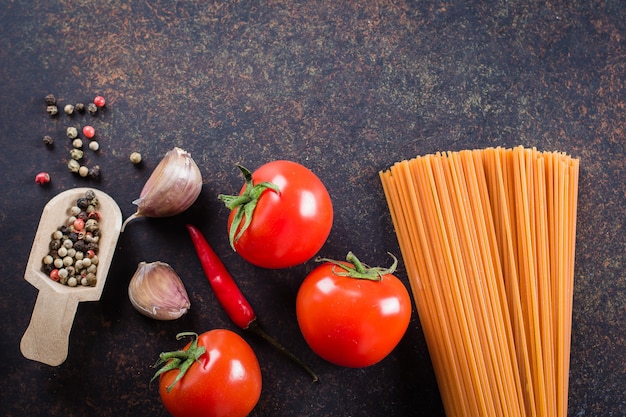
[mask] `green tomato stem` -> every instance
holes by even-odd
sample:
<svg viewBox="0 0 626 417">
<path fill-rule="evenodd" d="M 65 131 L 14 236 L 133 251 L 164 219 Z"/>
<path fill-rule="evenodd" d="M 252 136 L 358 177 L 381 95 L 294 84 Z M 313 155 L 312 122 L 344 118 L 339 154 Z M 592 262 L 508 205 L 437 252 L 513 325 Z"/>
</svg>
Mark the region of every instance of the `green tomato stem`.
<svg viewBox="0 0 626 417">
<path fill-rule="evenodd" d="M 381 281 L 384 275 L 394 273 L 397 267 L 398 261 L 394 255 L 390 253 L 389 254 L 393 259 L 393 263 L 389 268 L 375 267 L 371 267 L 361 262 L 350 250 L 346 257 L 346 261 L 352 265 L 352 266 L 347 265 L 344 263 L 328 258 L 316 258 L 316 262 L 329 262 L 343 269 L 346 272 L 341 272 L 333 270 L 334 273 L 339 276 L 344 276 L 357 279 L 363 279 L 375 281 Z"/>
<path fill-rule="evenodd" d="M 187 336 L 191 336 L 193 339 L 188 349 L 169 352 L 164 352 L 159 355 L 159 359 L 153 367 L 157 367 L 164 364 L 155 374 L 150 381 L 150 383 L 164 373 L 178 368 L 179 372 L 174 381 L 165 389 L 169 393 L 176 383 L 181 380 L 193 363 L 199 360 L 199 359 L 206 351 L 205 346 L 198 346 L 198 335 L 193 332 L 181 332 L 175 337 L 179 340 Z"/>
<path fill-rule="evenodd" d="M 231 247 L 235 250 L 234 244 L 241 236 L 249 226 L 252 220 L 253 214 L 261 195 L 268 189 L 280 194 L 280 189 L 276 184 L 269 182 L 264 182 L 254 185 L 251 172 L 246 168 L 240 165 L 237 165 L 244 177 L 246 186 L 244 192 L 240 195 L 218 195 L 218 199 L 225 203 L 226 207 L 231 210 L 236 210 L 229 232 L 229 239 Z"/>
</svg>

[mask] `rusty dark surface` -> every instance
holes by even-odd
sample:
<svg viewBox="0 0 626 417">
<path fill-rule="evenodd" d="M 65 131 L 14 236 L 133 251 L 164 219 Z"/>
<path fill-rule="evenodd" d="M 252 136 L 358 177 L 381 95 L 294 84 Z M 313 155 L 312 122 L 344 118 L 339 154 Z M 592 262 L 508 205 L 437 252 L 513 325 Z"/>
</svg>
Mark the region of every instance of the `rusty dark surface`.
<svg viewBox="0 0 626 417">
<path fill-rule="evenodd" d="M 235 329 L 213 297 L 183 227 L 189 220 L 200 227 L 250 299 L 267 330 L 310 363 L 322 377 L 320 385 L 253 336 L 246 336 L 259 357 L 264 377 L 263 393 L 253 416 L 444 416 L 442 404 L 416 312 L 398 349 L 382 362 L 366 369 L 341 369 L 315 357 L 299 334 L 294 305 L 298 285 L 313 264 L 273 272 L 252 267 L 229 249 L 225 227 L 227 212 L 215 196 L 238 191 L 242 181 L 233 165 L 238 162 L 252 169 L 274 159 L 290 159 L 308 166 L 325 182 L 335 205 L 335 223 L 321 255 L 341 259 L 349 249 L 371 264 L 388 264 L 388 252 L 400 253 L 377 174 L 399 160 L 440 150 L 519 145 L 562 151 L 581 158 L 581 169 L 569 404 L 569 416 L 625 416 L 626 346 L 626 277 L 624 273 L 626 200 L 625 172 L 626 111 L 626 7 L 622 1 L 322 1 L 50 1 L 2 0 L 0 10 L 0 168 L 1 179 L 0 231 L 3 260 L 0 264 L 0 377 L 0 404 L 4 416 L 167 416 L 154 385 L 148 385 L 157 353 L 179 347 L 174 335 L 182 330 Z M 122 234 L 101 301 L 79 305 L 71 334 L 68 361 L 55 368 L 25 359 L 18 348 L 38 292 L 22 278 L 39 217 L 46 202 L 60 191 L 77 186 L 94 186 L 116 198 L 125 218 L 134 212 L 133 200 L 164 153 L 176 145 L 190 151 L 205 177 L 201 197 L 188 212 L 174 218 L 136 221 Z M 125 291 L 138 262 L 157 260 L 168 262 L 183 276 L 192 301 L 192 310 L 181 320 L 160 323 L 139 315 L 130 304 Z M 100 182 L 76 177 L 65 168 L 70 145 L 64 135 L 66 127 L 90 123 L 96 128 L 103 148 L 99 154 L 88 153 L 88 162 L 102 167 Z M 98 93 L 108 98 L 107 108 L 96 115 L 48 116 L 43 100 L 51 92 L 63 103 L 88 102 Z M 53 181 L 43 188 L 33 182 L 38 171 L 49 171 Z M 129 163 L 128 155 L 137 149 L 145 159 L 139 167 Z M 41 140 L 47 133 L 56 139 L 50 149 Z M 408 283 L 403 266 L 398 273 Z"/>
</svg>

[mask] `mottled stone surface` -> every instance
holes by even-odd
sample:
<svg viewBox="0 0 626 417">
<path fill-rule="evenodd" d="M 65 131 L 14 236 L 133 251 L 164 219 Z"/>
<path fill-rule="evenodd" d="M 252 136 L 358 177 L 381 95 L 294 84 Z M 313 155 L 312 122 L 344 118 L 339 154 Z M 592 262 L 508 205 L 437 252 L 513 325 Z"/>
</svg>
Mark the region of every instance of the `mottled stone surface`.
<svg viewBox="0 0 626 417">
<path fill-rule="evenodd" d="M 400 253 L 376 172 L 400 160 L 439 150 L 518 145 L 564 151 L 581 158 L 580 198 L 570 386 L 570 416 L 625 416 L 626 346 L 625 205 L 626 9 L 622 1 L 325 1 L 50 1 L 4 0 L 0 11 L 0 175 L 3 180 L 0 219 L 3 261 L 0 265 L 0 343 L 1 407 L 5 416 L 166 416 L 155 387 L 148 384 L 158 352 L 179 347 L 174 335 L 179 331 L 234 327 L 215 300 L 184 231 L 185 222 L 194 222 L 204 231 L 257 310 L 267 330 L 314 366 L 323 383 L 312 385 L 305 374 L 254 337 L 246 336 L 258 355 L 264 375 L 264 390 L 253 416 L 443 416 L 443 409 L 416 313 L 399 348 L 380 364 L 366 369 L 342 369 L 326 363 L 312 354 L 298 332 L 294 304 L 297 286 L 312 264 L 281 271 L 260 270 L 246 263 L 229 249 L 225 229 L 227 211 L 215 196 L 238 191 L 241 181 L 234 163 L 253 168 L 273 159 L 291 159 L 307 165 L 326 183 L 335 204 L 335 223 L 322 255 L 341 259 L 349 249 L 370 264 L 387 264 L 387 252 Z M 136 220 L 122 236 L 101 301 L 80 304 L 71 334 L 69 359 L 58 368 L 24 360 L 18 347 L 38 293 L 22 277 L 42 207 L 58 192 L 76 186 L 95 186 L 117 199 L 125 218 L 135 211 L 131 203 L 164 153 L 175 145 L 189 150 L 200 166 L 206 183 L 199 200 L 185 215 L 163 220 Z M 129 303 L 125 290 L 138 262 L 157 260 L 169 262 L 186 282 L 193 309 L 177 322 L 155 322 L 137 314 Z M 71 175 L 66 168 L 70 144 L 65 136 L 65 127 L 88 124 L 95 126 L 102 151 L 87 153 L 87 164 L 99 164 L 103 175 L 98 183 Z M 107 108 L 96 115 L 47 116 L 44 97 L 53 92 L 62 104 L 90 101 L 97 93 L 107 97 Z M 52 175 L 52 184 L 37 187 L 33 177 L 43 169 Z M 145 161 L 136 167 L 127 160 L 132 150 L 141 152 Z M 42 136 L 53 135 L 55 146 L 46 148 Z M 407 282 L 403 267 L 398 274 Z"/>
</svg>

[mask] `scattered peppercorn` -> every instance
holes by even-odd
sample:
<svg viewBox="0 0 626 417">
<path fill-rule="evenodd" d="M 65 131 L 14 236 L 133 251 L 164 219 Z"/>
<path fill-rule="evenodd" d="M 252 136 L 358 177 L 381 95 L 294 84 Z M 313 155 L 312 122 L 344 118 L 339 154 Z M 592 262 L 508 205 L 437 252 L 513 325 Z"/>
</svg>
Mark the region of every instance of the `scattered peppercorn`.
<svg viewBox="0 0 626 417">
<path fill-rule="evenodd" d="M 73 139 L 77 137 L 78 136 L 78 132 L 76 128 L 72 126 L 68 127 L 67 126 L 66 133 L 67 137 L 71 139 Z"/>
<path fill-rule="evenodd" d="M 96 96 L 93 101 L 96 106 L 99 107 L 104 107 L 106 102 L 104 97 L 102 96 Z"/>
<path fill-rule="evenodd" d="M 93 115 L 94 115 L 97 113 L 98 107 L 93 103 L 89 103 L 87 107 L 88 112 Z"/>
<path fill-rule="evenodd" d="M 74 113 L 75 107 L 71 104 L 66 104 L 64 107 L 64 111 L 67 115 L 71 115 Z"/>
<path fill-rule="evenodd" d="M 94 140 L 89 143 L 89 148 L 93 151 L 98 151 L 99 149 L 99 142 Z"/>
<path fill-rule="evenodd" d="M 84 126 L 82 131 L 84 136 L 91 139 L 92 138 L 95 136 L 95 130 L 92 126 L 86 125 L 88 126 Z"/>
<path fill-rule="evenodd" d="M 72 141 L 72 146 L 77 149 L 82 148 L 83 144 L 82 140 L 79 138 L 77 138 Z"/>
<path fill-rule="evenodd" d="M 78 103 L 74 106 L 74 110 L 79 113 L 84 113 L 85 109 L 85 107 L 83 103 Z"/>
<path fill-rule="evenodd" d="M 51 136 L 47 135 L 46 134 L 43 138 L 43 143 L 48 146 L 49 146 L 53 144 L 53 138 Z"/>
<path fill-rule="evenodd" d="M 74 173 L 78 173 L 78 172 L 80 168 L 80 164 L 77 160 L 73 159 L 70 159 L 67 166 L 68 166 L 69 170 Z"/>
<path fill-rule="evenodd" d="M 89 172 L 89 168 L 86 166 L 80 166 L 79 171 L 78 169 L 78 173 L 81 177 L 85 177 L 87 176 Z"/>
<path fill-rule="evenodd" d="M 56 105 L 56 99 L 54 95 L 55 94 L 49 94 L 45 97 L 45 101 L 48 106 Z"/>
<path fill-rule="evenodd" d="M 99 179 L 100 175 L 100 169 L 99 165 L 94 165 L 89 171 L 89 176 L 94 179 Z"/>
<path fill-rule="evenodd" d="M 73 148 L 70 152 L 70 154 L 71 158 L 78 161 L 79 160 L 83 158 L 84 154 L 85 153 L 81 150 L 76 148 Z"/>
<path fill-rule="evenodd" d="M 45 184 L 50 182 L 50 176 L 48 173 L 44 172 L 40 172 L 40 173 L 36 175 L 35 180 L 36 183 L 42 185 L 40 184 Z"/>
<path fill-rule="evenodd" d="M 141 154 L 138 152 L 132 152 L 130 155 L 130 161 L 134 164 L 138 164 L 141 162 L 142 158 Z"/>
<path fill-rule="evenodd" d="M 58 109 L 56 105 L 48 105 L 46 111 L 51 115 L 49 116 L 54 116 L 58 113 Z"/>
</svg>

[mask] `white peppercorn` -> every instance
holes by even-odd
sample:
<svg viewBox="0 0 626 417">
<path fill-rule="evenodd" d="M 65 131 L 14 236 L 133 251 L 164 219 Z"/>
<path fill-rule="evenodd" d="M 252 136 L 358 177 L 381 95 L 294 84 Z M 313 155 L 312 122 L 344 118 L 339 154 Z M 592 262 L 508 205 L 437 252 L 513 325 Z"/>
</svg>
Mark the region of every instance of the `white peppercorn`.
<svg viewBox="0 0 626 417">
<path fill-rule="evenodd" d="M 142 158 L 141 154 L 138 152 L 132 152 L 129 157 L 131 162 L 134 164 L 138 164 L 141 162 Z"/>
<path fill-rule="evenodd" d="M 50 116 L 54 116 L 58 113 L 58 109 L 56 105 L 49 105 L 46 110 L 49 114 Z"/>
<path fill-rule="evenodd" d="M 75 287 L 77 284 L 77 279 L 74 277 L 69 277 L 67 281 L 67 285 L 71 287 Z"/>
<path fill-rule="evenodd" d="M 74 111 L 75 107 L 71 104 L 66 104 L 64 107 L 64 112 L 69 115 L 72 115 Z"/>
<path fill-rule="evenodd" d="M 82 140 L 79 138 L 77 138 L 73 140 L 72 144 L 74 148 L 82 148 L 83 144 Z"/>
<path fill-rule="evenodd" d="M 91 141 L 89 144 L 89 148 L 93 151 L 98 151 L 100 146 L 98 141 Z"/>
<path fill-rule="evenodd" d="M 89 171 L 88 167 L 84 166 L 80 166 L 78 172 L 81 177 L 86 177 L 88 175 Z"/>
</svg>

